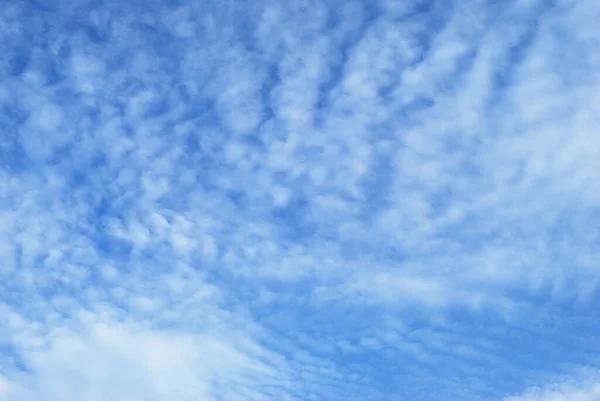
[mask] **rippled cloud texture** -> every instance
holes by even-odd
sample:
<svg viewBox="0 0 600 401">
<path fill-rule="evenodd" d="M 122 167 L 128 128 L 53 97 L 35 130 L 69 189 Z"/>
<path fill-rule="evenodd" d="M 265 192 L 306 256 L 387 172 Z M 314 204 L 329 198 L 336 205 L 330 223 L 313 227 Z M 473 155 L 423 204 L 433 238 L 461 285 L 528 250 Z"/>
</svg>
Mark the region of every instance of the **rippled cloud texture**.
<svg viewBox="0 0 600 401">
<path fill-rule="evenodd" d="M 600 27 L 600 4 L 597 0 L 433 1 L 329 1 L 3 0 L 0 13 L 0 401 L 292 401 L 400 400 L 600 401 Z"/>
</svg>

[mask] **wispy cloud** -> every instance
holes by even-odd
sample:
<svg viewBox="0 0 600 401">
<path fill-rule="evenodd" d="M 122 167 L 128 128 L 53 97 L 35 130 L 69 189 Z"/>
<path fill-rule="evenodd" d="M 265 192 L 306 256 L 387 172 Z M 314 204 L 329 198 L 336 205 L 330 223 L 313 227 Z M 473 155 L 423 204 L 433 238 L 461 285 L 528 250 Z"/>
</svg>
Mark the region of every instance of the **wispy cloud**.
<svg viewBox="0 0 600 401">
<path fill-rule="evenodd" d="M 0 217 L 0 400 L 273 400 L 592 400 L 598 397 L 598 377 L 580 373 L 598 370 L 600 239 L 596 225 L 600 195 L 600 143 L 595 132 L 600 125 L 600 5 L 588 0 L 453 1 L 245 2 L 238 1 L 126 2 L 76 0 L 65 2 L 8 2 L 0 12 Z"/>
</svg>

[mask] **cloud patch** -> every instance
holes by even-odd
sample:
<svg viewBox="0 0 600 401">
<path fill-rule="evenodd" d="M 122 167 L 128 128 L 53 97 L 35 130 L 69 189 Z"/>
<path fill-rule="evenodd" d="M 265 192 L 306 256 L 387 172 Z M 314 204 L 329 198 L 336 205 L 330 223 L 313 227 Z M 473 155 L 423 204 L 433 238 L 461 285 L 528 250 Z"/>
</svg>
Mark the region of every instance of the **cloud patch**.
<svg viewBox="0 0 600 401">
<path fill-rule="evenodd" d="M 590 400 L 597 396 L 596 380 L 580 380 L 581 370 L 597 371 L 600 240 L 595 223 L 598 218 L 600 147 L 594 131 L 599 125 L 600 8 L 594 1 L 415 1 L 287 2 L 194 1 L 184 4 L 162 1 L 117 3 L 74 0 L 64 5 L 36 2 L 9 4 L 0 15 L 0 149 L 0 400 L 57 400 L 275 400 Z"/>
</svg>

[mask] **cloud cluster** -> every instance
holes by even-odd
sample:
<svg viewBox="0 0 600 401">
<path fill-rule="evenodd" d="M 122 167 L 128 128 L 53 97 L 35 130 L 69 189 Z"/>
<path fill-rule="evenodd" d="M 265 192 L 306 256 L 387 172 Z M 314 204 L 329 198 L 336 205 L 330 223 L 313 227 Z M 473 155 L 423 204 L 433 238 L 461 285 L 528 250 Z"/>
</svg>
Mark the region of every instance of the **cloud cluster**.
<svg viewBox="0 0 600 401">
<path fill-rule="evenodd" d="M 600 195 L 600 142 L 595 132 L 600 125 L 600 6 L 591 0 L 442 1 L 259 1 L 126 2 L 75 0 L 59 4 L 45 0 L 10 3 L 0 11 L 0 196 L 0 400 L 204 400 L 208 401 L 271 400 L 592 400 L 598 397 L 597 380 L 539 391 L 559 375 L 578 375 L 580 367 L 597 368 L 600 239 L 596 225 Z"/>
</svg>

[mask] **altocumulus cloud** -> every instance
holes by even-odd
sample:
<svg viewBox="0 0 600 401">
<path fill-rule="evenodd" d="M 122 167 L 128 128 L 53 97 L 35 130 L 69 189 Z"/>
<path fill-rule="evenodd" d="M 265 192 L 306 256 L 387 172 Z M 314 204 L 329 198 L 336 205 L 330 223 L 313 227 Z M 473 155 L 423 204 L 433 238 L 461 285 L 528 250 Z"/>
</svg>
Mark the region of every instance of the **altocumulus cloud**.
<svg viewBox="0 0 600 401">
<path fill-rule="evenodd" d="M 593 0 L 424 1 L 220 1 L 4 0 L 0 12 L 0 401 L 187 401 L 400 400 L 599 401 L 600 286 L 600 138 L 600 2 Z"/>
</svg>

